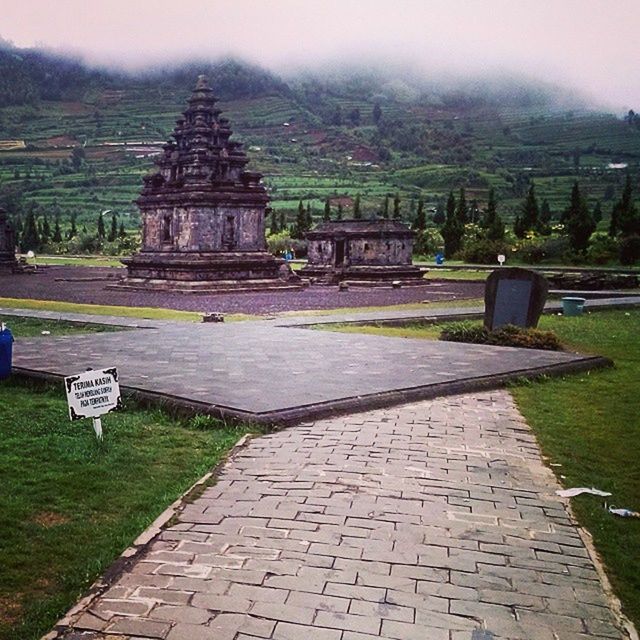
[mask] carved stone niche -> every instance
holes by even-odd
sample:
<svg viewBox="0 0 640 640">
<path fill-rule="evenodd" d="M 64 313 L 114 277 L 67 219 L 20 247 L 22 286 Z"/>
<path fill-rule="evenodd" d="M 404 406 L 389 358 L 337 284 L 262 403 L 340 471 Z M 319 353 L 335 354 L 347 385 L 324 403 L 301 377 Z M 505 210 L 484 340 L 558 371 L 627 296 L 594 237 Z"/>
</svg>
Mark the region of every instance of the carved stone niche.
<svg viewBox="0 0 640 640">
<path fill-rule="evenodd" d="M 542 275 L 527 269 L 515 267 L 501 267 L 491 273 L 487 279 L 485 290 L 485 305 L 484 326 L 490 331 L 508 324 L 523 327 L 536 327 L 545 304 L 548 291 L 548 283 Z"/>
</svg>

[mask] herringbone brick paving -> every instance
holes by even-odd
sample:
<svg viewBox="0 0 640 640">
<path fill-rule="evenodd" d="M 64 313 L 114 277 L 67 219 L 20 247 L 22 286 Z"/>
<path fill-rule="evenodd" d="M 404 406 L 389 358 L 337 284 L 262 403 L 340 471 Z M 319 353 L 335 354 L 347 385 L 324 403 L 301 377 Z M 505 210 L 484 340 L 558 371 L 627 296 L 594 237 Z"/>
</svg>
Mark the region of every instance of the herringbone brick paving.
<svg viewBox="0 0 640 640">
<path fill-rule="evenodd" d="M 217 483 L 183 509 L 176 524 L 165 529 L 150 545 L 146 555 L 77 618 L 71 636 L 81 630 L 92 632 L 82 638 L 117 636 L 174 640 L 370 640 L 377 638 L 404 640 L 574 640 L 590 638 L 622 638 L 593 563 L 562 501 L 553 492 L 559 487 L 550 470 L 543 465 L 535 439 L 506 391 L 452 397 L 310 423 L 254 439 L 225 465 Z"/>
</svg>

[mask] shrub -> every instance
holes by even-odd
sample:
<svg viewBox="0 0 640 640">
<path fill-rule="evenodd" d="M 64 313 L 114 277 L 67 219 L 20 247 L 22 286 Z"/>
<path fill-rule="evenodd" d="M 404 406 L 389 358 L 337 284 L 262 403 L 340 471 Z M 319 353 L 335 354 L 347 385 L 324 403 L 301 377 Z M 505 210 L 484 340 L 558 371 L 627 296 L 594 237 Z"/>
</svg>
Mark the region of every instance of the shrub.
<svg viewBox="0 0 640 640">
<path fill-rule="evenodd" d="M 636 235 L 632 235 L 621 239 L 619 249 L 620 263 L 623 265 L 632 265 L 640 261 L 640 236 Z"/>
<path fill-rule="evenodd" d="M 597 265 L 603 265 L 613 261 L 619 256 L 619 248 L 618 243 L 615 239 L 610 237 L 608 233 L 601 232 L 597 232 L 592 235 L 589 247 L 587 251 L 587 259 L 589 263 Z"/>
<path fill-rule="evenodd" d="M 267 238 L 268 251 L 277 256 L 282 255 L 286 250 L 291 249 L 293 250 L 296 258 L 306 257 L 307 253 L 307 242 L 304 240 L 291 238 L 288 230 L 280 233 L 271 235 Z"/>
<path fill-rule="evenodd" d="M 498 254 L 507 254 L 508 250 L 508 245 L 504 242 L 485 239 L 480 239 L 468 243 L 461 252 L 463 260 L 466 262 L 478 264 L 496 264 Z"/>
<path fill-rule="evenodd" d="M 414 243 L 414 255 L 431 256 L 443 250 L 444 241 L 440 232 L 438 229 L 430 228 L 424 229 L 426 230 L 416 232 Z"/>
<path fill-rule="evenodd" d="M 554 331 L 544 331 L 534 328 L 524 328 L 511 325 L 506 325 L 490 332 L 482 325 L 470 322 L 453 323 L 444 328 L 439 339 L 448 341 L 505 346 L 556 351 L 563 349 Z"/>
</svg>

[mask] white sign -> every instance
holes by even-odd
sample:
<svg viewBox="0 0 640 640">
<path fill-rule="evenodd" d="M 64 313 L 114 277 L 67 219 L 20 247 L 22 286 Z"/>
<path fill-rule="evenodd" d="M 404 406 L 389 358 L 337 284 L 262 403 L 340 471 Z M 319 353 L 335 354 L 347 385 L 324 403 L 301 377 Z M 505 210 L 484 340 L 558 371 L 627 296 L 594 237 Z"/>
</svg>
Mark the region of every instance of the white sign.
<svg viewBox="0 0 640 640">
<path fill-rule="evenodd" d="M 115 367 L 101 370 L 90 370 L 80 374 L 65 377 L 65 385 L 70 417 L 71 421 L 86 418 L 95 418 L 122 406 L 117 371 Z"/>
<path fill-rule="evenodd" d="M 506 258 L 507 257 L 503 254 L 499 254 L 497 257 L 497 259 L 500 265 L 501 265 L 505 262 Z"/>
</svg>

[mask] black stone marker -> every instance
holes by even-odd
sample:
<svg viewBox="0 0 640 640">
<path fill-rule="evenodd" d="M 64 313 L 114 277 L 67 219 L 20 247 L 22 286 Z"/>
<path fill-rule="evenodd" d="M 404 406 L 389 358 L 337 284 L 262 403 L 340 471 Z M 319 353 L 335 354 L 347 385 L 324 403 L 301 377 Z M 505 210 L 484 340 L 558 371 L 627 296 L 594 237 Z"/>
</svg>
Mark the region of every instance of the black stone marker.
<svg viewBox="0 0 640 640">
<path fill-rule="evenodd" d="M 536 327 L 545 304 L 548 290 L 548 284 L 545 278 L 536 272 L 526 269 L 514 267 L 496 269 L 491 273 L 486 282 L 485 295 L 485 306 L 484 325 L 489 331 L 508 324 L 524 327 Z"/>
</svg>

